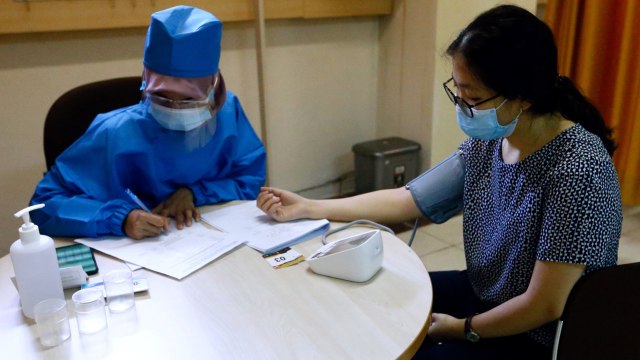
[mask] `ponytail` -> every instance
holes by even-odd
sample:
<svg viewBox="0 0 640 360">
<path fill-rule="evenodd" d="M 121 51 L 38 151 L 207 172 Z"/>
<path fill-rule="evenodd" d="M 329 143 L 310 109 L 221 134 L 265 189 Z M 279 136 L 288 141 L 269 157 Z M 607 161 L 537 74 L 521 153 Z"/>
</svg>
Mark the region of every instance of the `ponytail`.
<svg viewBox="0 0 640 360">
<path fill-rule="evenodd" d="M 588 131 L 598 136 L 602 142 L 609 155 L 612 156 L 616 148 L 616 144 L 612 138 L 612 129 L 607 127 L 602 116 L 595 106 L 582 94 L 571 80 L 565 76 L 557 76 L 555 83 L 556 97 L 557 101 L 556 108 L 559 113 L 565 118 L 578 123 Z"/>
</svg>

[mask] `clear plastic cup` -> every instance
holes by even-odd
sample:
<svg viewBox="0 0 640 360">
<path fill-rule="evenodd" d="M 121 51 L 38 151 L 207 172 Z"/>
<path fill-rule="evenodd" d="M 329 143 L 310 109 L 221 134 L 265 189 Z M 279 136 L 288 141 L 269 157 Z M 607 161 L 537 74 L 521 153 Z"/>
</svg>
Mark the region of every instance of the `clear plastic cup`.
<svg viewBox="0 0 640 360">
<path fill-rule="evenodd" d="M 92 334 L 100 331 L 107 326 L 107 321 L 105 307 L 105 303 L 102 291 L 98 289 L 93 289 L 89 288 L 77 291 L 72 295 L 72 299 L 74 306 L 79 333 L 84 334 Z"/>
<path fill-rule="evenodd" d="M 121 270 L 113 270 L 106 274 L 103 279 L 106 296 L 109 309 L 112 312 L 122 312 L 127 310 L 134 305 L 134 296 L 132 272 L 126 268 Z"/>
<path fill-rule="evenodd" d="M 70 331 L 67 307 L 66 301 L 61 299 L 53 298 L 46 299 L 36 304 L 34 308 L 34 317 L 36 322 L 41 344 L 48 347 L 56 346 L 60 344 L 70 337 Z"/>
</svg>

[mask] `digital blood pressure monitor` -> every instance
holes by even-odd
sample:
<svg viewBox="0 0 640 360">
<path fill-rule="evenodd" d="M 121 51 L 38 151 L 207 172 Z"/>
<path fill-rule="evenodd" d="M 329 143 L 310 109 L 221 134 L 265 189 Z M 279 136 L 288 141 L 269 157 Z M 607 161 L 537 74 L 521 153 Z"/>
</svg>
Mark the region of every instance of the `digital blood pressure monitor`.
<svg viewBox="0 0 640 360">
<path fill-rule="evenodd" d="M 367 231 L 367 232 L 329 243 L 323 246 L 310 256 L 307 261 L 312 271 L 319 274 L 341 279 L 357 282 L 364 282 L 372 278 L 381 268 L 383 257 L 383 244 L 380 230 Z"/>
</svg>

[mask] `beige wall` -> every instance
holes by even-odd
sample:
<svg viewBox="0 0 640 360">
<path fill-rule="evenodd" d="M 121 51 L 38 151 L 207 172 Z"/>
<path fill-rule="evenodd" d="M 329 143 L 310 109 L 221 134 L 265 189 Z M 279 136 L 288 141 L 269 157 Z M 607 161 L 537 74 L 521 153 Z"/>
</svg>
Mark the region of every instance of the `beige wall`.
<svg viewBox="0 0 640 360">
<path fill-rule="evenodd" d="M 448 42 L 473 16 L 497 2 L 488 0 L 396 0 L 393 15 L 382 18 L 372 17 L 317 20 L 287 20 L 267 22 L 265 65 L 266 114 L 269 146 L 268 163 L 271 184 L 297 191 L 312 188 L 301 193 L 315 197 L 333 196 L 353 189 L 349 179 L 340 186 L 325 183 L 353 170 L 352 144 L 384 136 L 398 135 L 422 143 L 423 170 L 452 151 L 463 138 L 455 123 L 454 111 L 441 89 L 441 82 L 448 77 L 450 66 L 441 55 Z M 20 221 L 12 215 L 26 205 L 45 168 L 42 146 L 43 121 L 49 107 L 58 96 L 72 87 L 95 80 L 140 74 L 145 29 L 111 31 L 59 33 L 0 36 L 0 145 L 2 157 L 0 168 L 0 255 L 6 254 L 8 247 L 16 238 Z M 260 134 L 254 30 L 251 23 L 225 23 L 221 67 L 229 89 L 238 94 L 256 130 Z M 535 0 L 515 1 L 534 11 Z"/>
<path fill-rule="evenodd" d="M 422 170 L 428 168 L 431 150 L 430 141 L 432 129 L 431 125 L 433 102 L 433 84 L 437 79 L 434 71 L 436 58 L 434 54 L 437 26 L 436 11 L 439 5 L 439 1 L 396 1 L 392 15 L 381 20 L 380 43 L 379 94 L 377 137 L 398 136 L 418 142 L 423 146 L 420 154 Z"/>
<path fill-rule="evenodd" d="M 268 149 L 269 180 L 271 185 L 296 190 L 313 187 L 331 180 L 353 169 L 351 150 L 351 144 L 373 138 L 375 134 L 378 38 L 379 28 L 377 18 L 355 18 L 347 20 L 308 20 L 302 24 L 297 21 L 268 23 L 265 62 L 265 85 Z"/>
</svg>

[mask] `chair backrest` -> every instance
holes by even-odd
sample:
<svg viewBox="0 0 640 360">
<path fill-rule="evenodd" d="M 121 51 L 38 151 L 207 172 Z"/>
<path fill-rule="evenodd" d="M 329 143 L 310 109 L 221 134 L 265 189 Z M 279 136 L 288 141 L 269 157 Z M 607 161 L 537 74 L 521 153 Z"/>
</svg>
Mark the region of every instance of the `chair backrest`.
<svg viewBox="0 0 640 360">
<path fill-rule="evenodd" d="M 554 346 L 554 354 L 553 359 L 603 359 L 607 360 L 632 359 L 640 359 L 640 263 L 633 263 L 597 270 L 583 277 L 576 283 L 569 296 L 562 316 L 559 323 Z"/>
<path fill-rule="evenodd" d="M 141 97 L 140 87 L 141 83 L 141 76 L 117 78 L 94 82 L 79 86 L 70 90 L 59 97 L 50 108 L 45 120 L 44 129 L 44 149 L 47 171 L 54 165 L 56 157 L 84 133 L 96 115 L 120 108 L 138 103 Z"/>
</svg>

